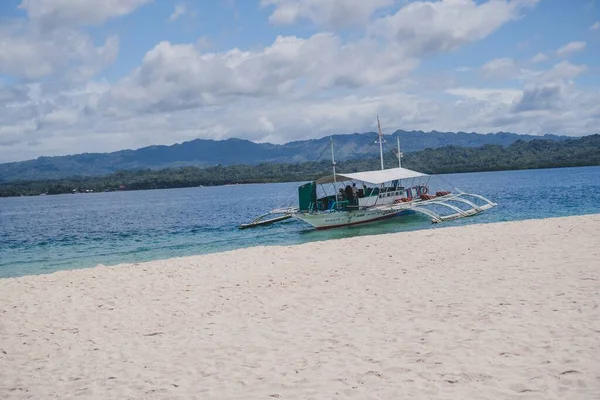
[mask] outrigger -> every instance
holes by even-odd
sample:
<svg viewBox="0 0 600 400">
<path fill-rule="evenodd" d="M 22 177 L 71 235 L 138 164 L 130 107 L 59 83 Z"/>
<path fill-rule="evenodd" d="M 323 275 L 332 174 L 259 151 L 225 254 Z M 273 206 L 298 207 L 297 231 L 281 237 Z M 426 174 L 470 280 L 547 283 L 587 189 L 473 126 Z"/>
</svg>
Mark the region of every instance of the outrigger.
<svg viewBox="0 0 600 400">
<path fill-rule="evenodd" d="M 383 135 L 378 117 L 378 123 L 381 170 L 349 173 L 337 173 L 332 139 L 331 146 L 333 174 L 305 184 L 298 187 L 299 205 L 294 207 L 276 209 L 260 216 L 248 224 L 242 224 L 240 228 L 255 227 L 294 218 L 309 224 L 318 230 L 360 224 L 411 213 L 420 213 L 430 218 L 433 223 L 439 223 L 460 218 L 476 215 L 497 205 L 483 196 L 459 191 L 453 192 L 441 189 L 436 191 L 431 190 L 430 180 L 433 176 L 401 167 L 400 139 L 397 147 L 398 168 L 385 169 L 383 159 Z"/>
<path fill-rule="evenodd" d="M 292 218 L 292 214 L 287 214 L 284 212 L 275 212 L 280 210 L 274 210 L 270 212 L 262 215 L 256 218 L 249 223 L 245 224 L 241 224 L 239 227 L 240 229 L 244 229 L 264 225 L 268 225 L 273 223 L 278 222 Z M 275 214 L 282 214 L 282 215 L 265 219 L 265 218 Z"/>
</svg>

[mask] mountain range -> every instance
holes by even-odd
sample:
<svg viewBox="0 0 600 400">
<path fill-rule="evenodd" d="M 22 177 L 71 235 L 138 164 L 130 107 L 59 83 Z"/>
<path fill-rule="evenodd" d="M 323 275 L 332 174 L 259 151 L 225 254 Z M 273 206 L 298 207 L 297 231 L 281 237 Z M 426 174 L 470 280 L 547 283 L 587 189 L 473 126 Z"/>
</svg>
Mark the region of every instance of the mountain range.
<svg viewBox="0 0 600 400">
<path fill-rule="evenodd" d="M 257 143 L 242 139 L 212 140 L 197 139 L 173 145 L 155 145 L 133 150 L 124 150 L 108 153 L 86 153 L 66 156 L 42 157 L 32 160 L 0 164 L 0 182 L 58 179 L 81 176 L 101 176 L 124 170 L 158 169 L 188 166 L 206 167 L 216 165 L 229 165 L 240 164 L 253 165 L 270 162 L 291 163 L 329 159 L 330 155 L 328 151 L 330 136 L 317 139 L 295 141 L 283 144 Z M 539 140 L 564 141 L 570 137 L 547 134 L 541 136 L 501 132 L 497 133 L 482 134 L 461 132 L 431 132 L 398 130 L 390 135 L 385 135 L 385 151 L 396 149 L 396 138 L 400 137 L 402 152 L 414 152 L 429 148 L 433 149 L 451 145 L 463 147 L 480 147 L 488 144 L 507 146 L 519 140 L 526 141 Z M 336 160 L 340 161 L 370 156 L 378 154 L 379 149 L 375 142 L 378 136 L 373 132 L 333 135 Z"/>
</svg>

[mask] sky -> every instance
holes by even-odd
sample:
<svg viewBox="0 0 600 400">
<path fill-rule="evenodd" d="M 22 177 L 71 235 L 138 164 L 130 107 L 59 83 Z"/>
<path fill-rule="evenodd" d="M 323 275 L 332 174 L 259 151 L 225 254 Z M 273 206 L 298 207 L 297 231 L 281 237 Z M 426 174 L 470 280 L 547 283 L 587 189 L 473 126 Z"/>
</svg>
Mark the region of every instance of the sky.
<svg viewBox="0 0 600 400">
<path fill-rule="evenodd" d="M 0 2 L 0 163 L 84 152 L 102 152 L 160 144 L 172 144 L 196 138 L 223 139 L 234 137 L 260 142 L 282 143 L 334 134 L 374 131 L 378 114 L 386 134 L 398 129 L 431 131 L 502 132 L 580 136 L 600 132 L 600 0 L 191 0 L 4 0 Z"/>
</svg>

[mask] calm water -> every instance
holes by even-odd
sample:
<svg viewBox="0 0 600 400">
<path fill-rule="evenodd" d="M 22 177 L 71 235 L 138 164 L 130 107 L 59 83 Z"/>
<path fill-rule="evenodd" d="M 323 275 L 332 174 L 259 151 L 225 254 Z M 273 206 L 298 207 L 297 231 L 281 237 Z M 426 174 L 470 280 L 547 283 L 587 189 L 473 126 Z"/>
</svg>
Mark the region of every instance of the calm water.
<svg viewBox="0 0 600 400">
<path fill-rule="evenodd" d="M 228 250 L 250 246 L 294 244 L 327 239 L 478 223 L 600 213 L 600 167 L 573 168 L 443 175 L 443 179 L 467 192 L 479 193 L 498 203 L 498 207 L 477 216 L 433 226 L 424 216 L 412 215 L 376 223 L 317 232 L 294 220 L 256 229 L 238 230 L 237 226 L 275 207 L 295 205 L 297 183 L 244 185 L 200 188 L 12 198 L 0 199 L 0 277 L 7 277 L 50 272 L 57 270 L 151 260 Z"/>
</svg>

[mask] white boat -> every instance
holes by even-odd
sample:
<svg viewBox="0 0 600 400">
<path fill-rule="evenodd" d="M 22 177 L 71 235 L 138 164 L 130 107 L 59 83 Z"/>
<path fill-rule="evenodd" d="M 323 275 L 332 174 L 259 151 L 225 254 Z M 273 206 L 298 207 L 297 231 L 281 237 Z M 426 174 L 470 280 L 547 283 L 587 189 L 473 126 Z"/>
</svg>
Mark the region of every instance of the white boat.
<svg viewBox="0 0 600 400">
<path fill-rule="evenodd" d="M 331 145 L 333 173 L 298 187 L 298 206 L 282 209 L 276 209 L 260 216 L 250 223 L 240 226 L 244 228 L 269 224 L 283 219 L 294 218 L 309 224 L 317 229 L 324 229 L 347 226 L 370 222 L 405 214 L 418 213 L 424 214 L 436 223 L 478 214 L 497 205 L 483 196 L 459 191 L 453 192 L 441 189 L 434 191 L 430 175 L 408 169 L 402 168 L 399 138 L 397 151 L 398 168 L 384 169 L 383 154 L 383 136 L 378 118 L 381 170 L 347 173 L 337 173 L 332 140 Z M 273 217 L 273 215 L 280 215 L 285 218 Z"/>
</svg>

